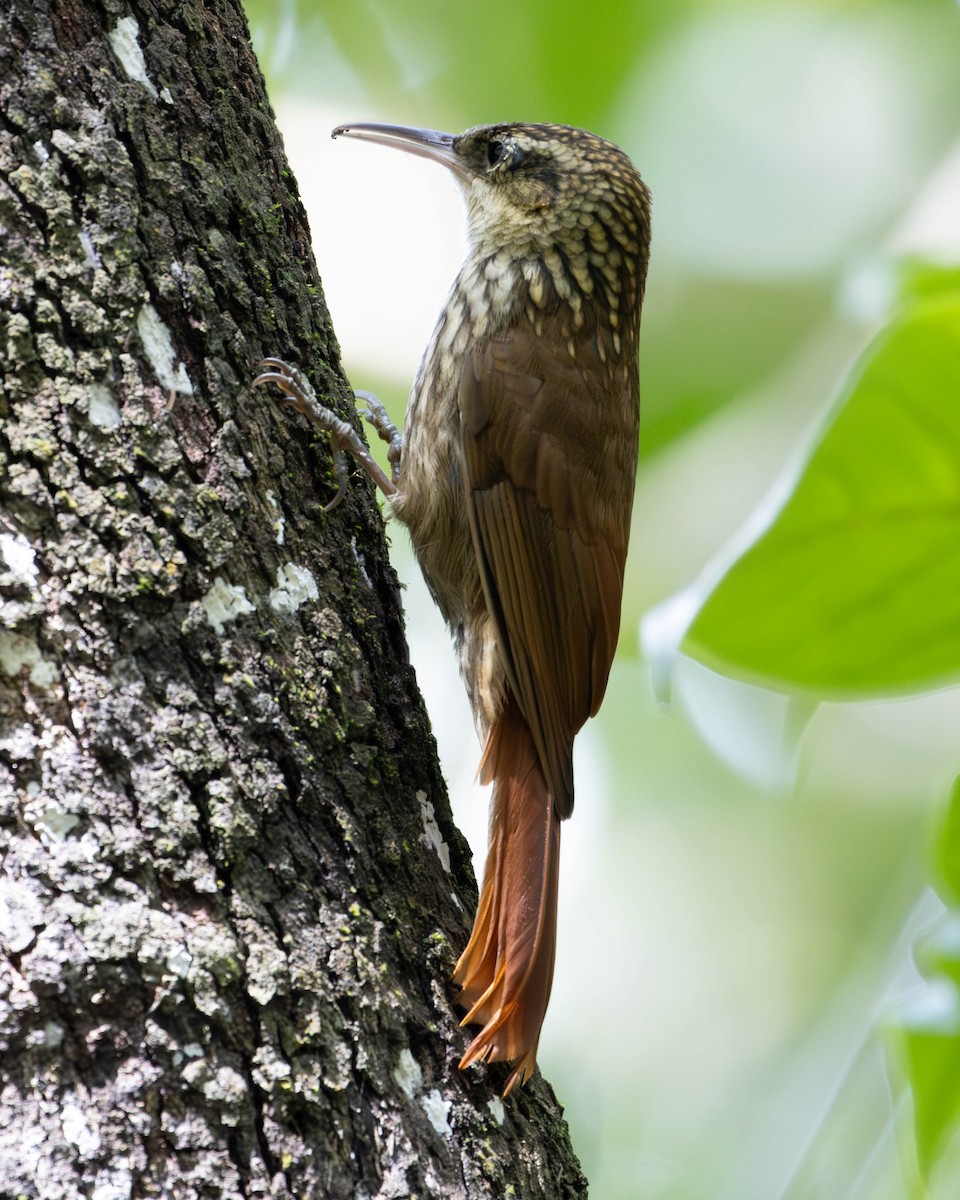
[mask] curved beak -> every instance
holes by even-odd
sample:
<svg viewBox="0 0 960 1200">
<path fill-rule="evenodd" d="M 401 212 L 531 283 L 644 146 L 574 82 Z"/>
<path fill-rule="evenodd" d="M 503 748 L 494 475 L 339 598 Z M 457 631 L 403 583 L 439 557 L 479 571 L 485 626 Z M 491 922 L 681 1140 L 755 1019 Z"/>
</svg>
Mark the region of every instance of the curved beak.
<svg viewBox="0 0 960 1200">
<path fill-rule="evenodd" d="M 470 173 L 455 152 L 454 145 L 457 135 L 432 130 L 383 124 L 356 124 L 339 126 L 332 131 L 332 138 L 347 136 L 397 148 L 411 154 L 427 158 L 446 166 L 465 182 L 470 181 Z"/>
</svg>

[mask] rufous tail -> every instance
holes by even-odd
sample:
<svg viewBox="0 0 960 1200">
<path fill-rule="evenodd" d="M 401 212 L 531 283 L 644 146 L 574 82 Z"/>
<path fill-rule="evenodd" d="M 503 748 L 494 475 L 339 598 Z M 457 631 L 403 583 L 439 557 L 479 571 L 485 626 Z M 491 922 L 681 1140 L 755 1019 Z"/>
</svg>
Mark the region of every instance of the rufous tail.
<svg viewBox="0 0 960 1200">
<path fill-rule="evenodd" d="M 494 782 L 488 848 L 481 894 L 471 937 L 454 971 L 453 982 L 462 985 L 457 1004 L 468 1009 L 462 1025 L 483 1025 L 459 1063 L 461 1070 L 478 1061 L 517 1061 L 503 1092 L 505 1097 L 517 1082 L 523 1083 L 535 1069 L 538 1041 L 551 990 L 555 955 L 560 824 L 529 729 L 514 699 L 510 696 L 490 733 L 481 768 L 481 780 Z"/>
</svg>

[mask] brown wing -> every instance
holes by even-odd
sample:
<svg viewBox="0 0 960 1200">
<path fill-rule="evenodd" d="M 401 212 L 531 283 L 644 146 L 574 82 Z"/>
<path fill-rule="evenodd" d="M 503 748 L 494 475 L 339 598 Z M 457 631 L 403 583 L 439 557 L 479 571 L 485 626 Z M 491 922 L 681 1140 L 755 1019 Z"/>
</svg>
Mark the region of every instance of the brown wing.
<svg viewBox="0 0 960 1200">
<path fill-rule="evenodd" d="M 568 816 L 573 807 L 572 740 L 582 724 L 600 706 L 617 640 L 637 451 L 638 388 L 635 356 L 624 366 L 602 361 L 594 334 L 586 328 L 571 345 L 541 338 L 524 320 L 502 334 L 482 342 L 466 357 L 459 393 L 467 507 L 487 603 L 495 621 L 508 680 L 535 740 L 551 795 L 561 816 Z"/>
</svg>

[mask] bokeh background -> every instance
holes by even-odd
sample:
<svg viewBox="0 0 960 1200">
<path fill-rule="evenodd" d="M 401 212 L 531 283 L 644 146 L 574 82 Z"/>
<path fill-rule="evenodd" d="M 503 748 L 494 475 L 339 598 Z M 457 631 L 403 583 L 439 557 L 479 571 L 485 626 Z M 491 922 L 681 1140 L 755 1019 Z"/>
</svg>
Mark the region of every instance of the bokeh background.
<svg viewBox="0 0 960 1200">
<path fill-rule="evenodd" d="M 373 119 L 456 131 L 496 120 L 547 120 L 585 126 L 623 145 L 654 192 L 654 244 L 643 326 L 641 460 L 620 648 L 603 710 L 577 741 L 578 810 L 563 830 L 559 962 L 538 1061 L 560 1096 L 595 1199 L 877 1200 L 921 1195 L 910 1137 L 910 1096 L 900 1085 L 885 1031 L 926 992 L 912 961 L 915 942 L 942 922 L 943 906 L 932 888 L 931 845 L 958 761 L 960 700 L 950 688 L 913 697 L 819 704 L 732 682 L 670 651 L 668 600 L 710 569 L 781 494 L 852 365 L 895 306 L 904 262 L 960 262 L 960 7 L 952 0 L 753 0 L 486 1 L 477 5 L 418 0 L 246 0 L 254 38 L 312 226 L 323 284 L 353 386 L 375 390 L 399 419 L 418 360 L 463 254 L 463 211 L 455 185 L 440 168 L 384 148 L 329 139 L 334 124 Z M 472 783 L 479 752 L 445 632 L 420 581 L 403 527 L 391 525 L 394 560 L 405 583 L 411 652 L 428 703 L 458 820 L 483 863 L 487 797 Z M 956 1196 L 960 1175 L 943 1162 L 930 1194 Z"/>
</svg>

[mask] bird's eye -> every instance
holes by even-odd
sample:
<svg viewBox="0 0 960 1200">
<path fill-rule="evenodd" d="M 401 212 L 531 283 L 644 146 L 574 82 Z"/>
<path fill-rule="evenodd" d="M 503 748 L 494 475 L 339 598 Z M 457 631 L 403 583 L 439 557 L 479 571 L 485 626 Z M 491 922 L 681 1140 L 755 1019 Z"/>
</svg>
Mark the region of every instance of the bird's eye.
<svg viewBox="0 0 960 1200">
<path fill-rule="evenodd" d="M 487 145 L 487 154 L 488 164 L 491 168 L 497 166 L 504 158 L 506 149 L 503 142 L 496 140 L 491 140 Z"/>
<path fill-rule="evenodd" d="M 487 156 L 488 166 L 491 170 L 498 168 L 505 171 L 513 172 L 526 158 L 526 151 L 515 143 L 493 139 L 487 143 Z"/>
</svg>

